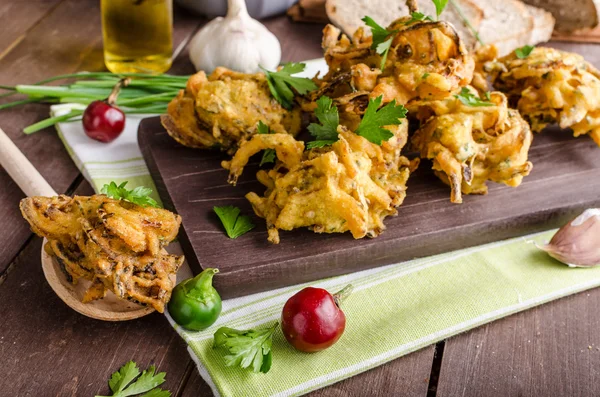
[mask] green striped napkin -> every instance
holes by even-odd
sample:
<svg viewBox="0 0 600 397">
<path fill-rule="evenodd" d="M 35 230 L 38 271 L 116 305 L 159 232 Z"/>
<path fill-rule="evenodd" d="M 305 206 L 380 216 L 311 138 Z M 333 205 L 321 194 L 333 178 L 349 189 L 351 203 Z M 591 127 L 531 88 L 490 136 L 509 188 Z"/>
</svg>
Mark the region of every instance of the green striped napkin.
<svg viewBox="0 0 600 397">
<path fill-rule="evenodd" d="M 223 350 L 212 348 L 212 335 L 220 325 L 243 329 L 267 326 L 278 320 L 284 301 L 306 285 L 300 285 L 224 301 L 222 315 L 214 326 L 202 332 L 187 332 L 171 322 L 185 340 L 203 378 L 211 387 L 216 396 L 297 396 L 352 376 L 441 340 L 494 320 L 558 298 L 600 285 L 600 268 L 570 268 L 553 260 L 523 238 L 518 238 L 427 258 L 410 261 L 310 283 L 334 292 L 351 282 L 356 288 L 344 304 L 348 327 L 339 342 L 326 351 L 313 354 L 299 353 L 288 345 L 280 331 L 275 332 L 273 344 L 273 366 L 268 374 L 255 374 L 241 369 L 224 367 Z M 86 138 L 80 123 L 62 123 L 57 126 L 58 132 L 73 160 L 97 192 L 104 183 L 129 181 L 129 188 L 141 185 L 155 188 L 137 145 L 137 128 L 141 117 L 128 116 L 125 132 L 111 144 L 99 143 Z M 526 238 L 541 243 L 550 239 L 552 231 Z M 74 105 L 54 105 L 52 115 L 60 115 Z M 183 280 L 191 273 L 185 264 L 177 280 Z M 320 68 L 319 64 L 310 66 L 310 75 Z"/>
</svg>

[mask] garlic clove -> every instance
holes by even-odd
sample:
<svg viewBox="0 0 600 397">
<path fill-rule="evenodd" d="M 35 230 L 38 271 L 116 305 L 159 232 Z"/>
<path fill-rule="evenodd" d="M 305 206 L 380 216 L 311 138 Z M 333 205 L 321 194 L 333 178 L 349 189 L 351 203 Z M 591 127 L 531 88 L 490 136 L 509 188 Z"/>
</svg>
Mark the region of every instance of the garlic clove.
<svg viewBox="0 0 600 397">
<path fill-rule="evenodd" d="M 539 248 L 545 251 L 554 258 L 570 266 L 577 267 L 588 267 L 600 265 L 600 209 L 589 209 L 564 226 L 556 233 L 548 244 Z"/>
<path fill-rule="evenodd" d="M 203 70 L 208 73 L 221 66 L 244 73 L 253 73 L 259 71 L 261 66 L 269 70 L 274 70 L 279 65 L 281 58 L 281 46 L 276 37 L 262 24 L 249 16 L 244 0 L 228 0 L 228 12 L 226 17 L 218 17 L 203 27 L 194 37 L 190 43 L 190 59 L 198 71 Z"/>
</svg>

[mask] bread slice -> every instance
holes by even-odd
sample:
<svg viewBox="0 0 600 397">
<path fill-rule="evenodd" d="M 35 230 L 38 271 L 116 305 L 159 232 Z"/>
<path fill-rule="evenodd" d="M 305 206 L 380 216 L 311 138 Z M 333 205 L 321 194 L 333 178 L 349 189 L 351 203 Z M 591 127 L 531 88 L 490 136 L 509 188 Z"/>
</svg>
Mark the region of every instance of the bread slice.
<svg viewBox="0 0 600 397">
<path fill-rule="evenodd" d="M 553 14 L 556 21 L 556 30 L 563 32 L 572 32 L 584 29 L 590 29 L 598 26 L 600 19 L 600 0 L 523 0 L 528 4 L 545 9 Z"/>
<path fill-rule="evenodd" d="M 534 20 L 523 3 L 516 0 L 472 0 L 477 6 L 484 10 L 484 18 L 479 28 L 479 36 L 484 43 L 494 43 L 498 49 L 499 55 L 506 55 L 516 48 L 520 47 L 529 43 L 529 39 L 534 27 Z"/>
<path fill-rule="evenodd" d="M 326 11 L 330 21 L 348 35 L 352 35 L 358 28 L 365 26 L 361 19 L 367 15 L 374 19 L 379 24 L 385 27 L 398 18 L 410 14 L 404 0 L 326 0 Z M 448 6 L 445 11 L 441 14 L 440 19 L 453 24 L 459 35 L 465 42 L 466 48 L 471 48 L 476 40 L 464 23 L 463 19 Z M 460 3 L 461 9 L 476 30 L 483 19 L 483 10 L 474 5 L 472 0 L 454 0 Z M 431 0 L 418 0 L 419 11 L 427 15 L 435 16 L 435 6 Z M 366 33 L 370 35 L 370 30 L 366 28 Z"/>
<path fill-rule="evenodd" d="M 533 30 L 529 39 L 529 44 L 533 45 L 546 42 L 550 40 L 555 26 L 555 19 L 551 13 L 542 9 L 528 5 L 526 5 L 529 14 L 533 17 L 534 25 Z"/>
</svg>

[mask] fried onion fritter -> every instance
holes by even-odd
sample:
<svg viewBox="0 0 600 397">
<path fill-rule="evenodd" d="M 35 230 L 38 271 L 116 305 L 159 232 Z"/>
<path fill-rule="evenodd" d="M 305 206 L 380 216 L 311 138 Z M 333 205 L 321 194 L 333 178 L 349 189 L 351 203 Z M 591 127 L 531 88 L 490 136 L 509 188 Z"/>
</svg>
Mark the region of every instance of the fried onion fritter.
<svg viewBox="0 0 600 397">
<path fill-rule="evenodd" d="M 515 187 L 521 183 L 523 177 L 529 174 L 533 166 L 527 159 L 532 139 L 532 134 L 529 127 L 516 110 L 507 108 L 507 98 L 501 93 L 492 91 L 489 101 L 495 105 L 474 107 L 465 105 L 456 97 L 451 97 L 441 101 L 414 101 L 408 104 L 409 111 L 422 123 L 412 138 L 411 143 L 414 149 L 420 152 L 421 158 L 430 158 L 433 162 L 433 168 L 437 176 L 451 187 L 451 202 L 462 203 L 462 194 L 487 194 L 486 182 L 491 181 Z"/>
<path fill-rule="evenodd" d="M 533 130 L 538 132 L 548 125 L 556 122 L 562 129 L 571 128 L 575 136 L 587 134 L 600 146 L 600 72 L 577 54 L 544 47 L 537 47 L 526 57 L 521 59 L 514 52 L 496 61 L 487 62 L 484 66 L 486 71 L 490 74 L 494 87 L 507 95 L 511 104 L 515 104 L 520 113 L 529 121 Z"/>
<path fill-rule="evenodd" d="M 258 120 L 263 121 L 275 133 L 297 134 L 301 126 L 300 110 L 296 108 L 289 111 L 282 107 L 271 95 L 265 75 L 261 73 L 253 74 L 238 73 L 219 66 L 208 77 L 202 70 L 189 78 L 185 89 L 169 103 L 167 114 L 161 116 L 161 121 L 171 137 L 185 146 L 196 148 L 219 148 L 232 154 L 237 148 L 240 141 L 249 139 L 256 131 Z"/>
<path fill-rule="evenodd" d="M 104 297 L 108 290 L 113 291 L 118 297 L 149 306 L 162 313 L 170 297 L 174 284 L 169 277 L 176 273 L 185 258 L 181 256 L 170 255 L 162 248 L 175 239 L 181 222 L 180 216 L 163 209 L 139 206 L 129 202 L 111 199 L 103 195 L 69 197 L 61 195 L 56 197 L 31 197 L 23 199 L 20 204 L 22 215 L 29 223 L 34 233 L 49 240 L 44 248 L 47 253 L 55 258 L 64 270 L 69 280 L 74 284 L 83 279 L 91 281 L 92 285 L 85 294 L 83 301 L 87 302 Z"/>
<path fill-rule="evenodd" d="M 354 238 L 375 237 L 385 229 L 383 221 L 386 217 L 397 213 L 396 207 L 403 203 L 406 193 L 406 183 L 410 174 L 418 166 L 418 160 L 410 161 L 399 153 L 407 140 L 407 122 L 397 126 L 386 126 L 395 136 L 380 146 L 372 143 L 342 126 L 338 126 L 339 140 L 326 148 L 315 148 L 304 152 L 304 144 L 285 134 L 257 135 L 242 145 L 231 162 L 225 162 L 224 166 L 230 170 L 230 183 L 236 183 L 250 157 L 263 149 L 274 149 L 279 160 L 272 170 L 260 170 L 257 174 L 258 180 L 267 187 L 263 197 L 253 192 L 246 195 L 258 216 L 265 218 L 270 242 L 276 244 L 280 241 L 279 230 L 290 230 L 306 226 L 317 233 L 341 233 L 350 231 Z"/>
<path fill-rule="evenodd" d="M 394 36 L 383 70 L 381 68 L 382 57 L 372 48 L 372 36 L 365 36 L 362 27 L 357 30 L 351 40 L 338 29 L 329 24 L 324 28 L 322 45 L 329 71 L 319 82 L 320 88 L 311 94 L 309 102 L 302 105 L 305 112 L 314 109 L 314 103 L 321 95 L 328 95 L 341 103 L 348 102 L 363 95 L 373 99 L 383 95 L 383 104 L 395 100 L 400 104 L 405 104 L 412 99 L 442 99 L 471 82 L 475 62 L 466 50 L 454 28 L 446 22 L 412 21 L 411 17 L 403 17 L 393 22 L 387 29 L 398 32 Z"/>
</svg>

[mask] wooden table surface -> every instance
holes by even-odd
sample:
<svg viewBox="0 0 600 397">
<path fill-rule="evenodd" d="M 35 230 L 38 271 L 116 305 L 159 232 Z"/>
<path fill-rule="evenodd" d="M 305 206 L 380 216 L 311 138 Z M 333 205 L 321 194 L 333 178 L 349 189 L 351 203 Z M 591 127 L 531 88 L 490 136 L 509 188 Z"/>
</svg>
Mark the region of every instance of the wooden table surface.
<svg viewBox="0 0 600 397">
<path fill-rule="evenodd" d="M 182 341 L 161 314 L 153 314 L 142 319 L 123 323 L 106 323 L 83 317 L 63 304 L 46 283 L 40 265 L 41 240 L 33 235 L 18 213 L 17 203 L 24 195 L 4 171 L 0 169 L 0 357 L 0 396 L 89 396 L 108 393 L 107 378 L 130 358 L 144 367 L 153 363 L 168 374 L 165 386 L 176 396 L 210 396 L 211 391 L 198 375 Z M 427 348 L 311 394 L 317 396 L 598 396 L 600 390 L 600 288 L 565 298 L 495 322 Z M 98 0 L 0 0 L 0 84 L 31 83 L 55 75 L 85 70 L 90 71 L 104 70 Z M 63 193 L 91 194 L 91 189 L 75 167 L 52 127 L 31 136 L 22 135 L 22 127 L 48 116 L 48 106 L 29 105 L 0 113 L 0 125 L 57 191 Z M 281 40 L 284 62 L 321 57 L 320 42 L 322 25 L 294 24 L 282 16 L 264 22 Z M 183 48 L 173 65 L 172 73 L 187 74 L 194 72 L 184 49 L 187 40 L 204 21 L 179 10 L 175 10 L 175 45 Z M 593 64 L 600 67 L 600 55 L 594 44 L 561 44 L 556 45 L 585 54 Z"/>
</svg>

